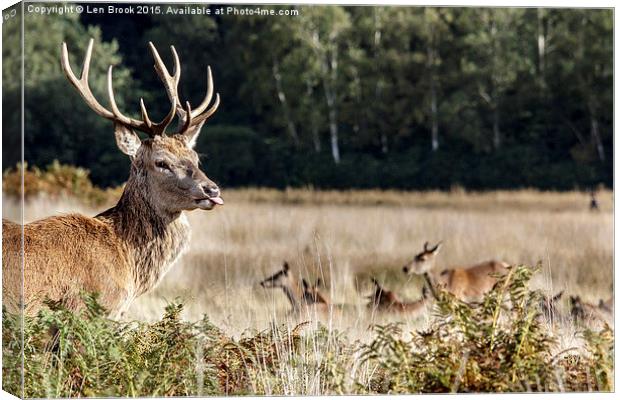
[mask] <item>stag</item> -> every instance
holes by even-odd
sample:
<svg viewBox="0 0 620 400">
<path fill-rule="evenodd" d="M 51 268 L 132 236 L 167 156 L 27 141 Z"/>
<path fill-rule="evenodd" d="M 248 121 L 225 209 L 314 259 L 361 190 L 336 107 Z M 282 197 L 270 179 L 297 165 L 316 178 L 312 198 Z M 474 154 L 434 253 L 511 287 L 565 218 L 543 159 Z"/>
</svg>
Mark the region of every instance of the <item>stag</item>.
<svg viewBox="0 0 620 400">
<path fill-rule="evenodd" d="M 130 118 L 119 111 L 113 89 L 113 66 L 109 67 L 107 74 L 107 89 L 109 109 L 101 105 L 90 89 L 88 79 L 94 40 L 90 38 L 79 79 L 71 69 L 66 42 L 61 46 L 61 65 L 66 76 L 89 107 L 98 115 L 113 122 L 117 146 L 131 161 L 130 174 L 123 192 L 115 206 L 93 217 L 76 214 L 54 216 L 23 225 L 3 220 L 3 292 L 9 308 L 32 314 L 39 310 L 46 299 L 61 303 L 73 310 L 83 307 L 81 291 L 97 292 L 101 303 L 113 317 L 120 315 L 136 297 L 154 288 L 189 246 L 190 230 L 184 211 L 199 209 L 210 210 L 223 203 L 218 186 L 201 171 L 197 154 L 193 149 L 202 126 L 219 106 L 219 93 L 213 99 L 213 81 L 211 69 L 207 67 L 207 92 L 200 105 L 193 110 L 188 101 L 181 103 L 178 91 L 181 69 L 176 49 L 170 46 L 174 62 L 173 74 L 169 73 L 154 45 L 149 43 L 155 70 L 162 82 L 170 103 L 170 110 L 160 123 L 152 121 L 141 98 L 140 103 L 141 119 Z M 165 133 L 176 115 L 180 126 L 175 132 Z M 149 135 L 143 141 L 138 135 L 138 131 Z"/>
</svg>

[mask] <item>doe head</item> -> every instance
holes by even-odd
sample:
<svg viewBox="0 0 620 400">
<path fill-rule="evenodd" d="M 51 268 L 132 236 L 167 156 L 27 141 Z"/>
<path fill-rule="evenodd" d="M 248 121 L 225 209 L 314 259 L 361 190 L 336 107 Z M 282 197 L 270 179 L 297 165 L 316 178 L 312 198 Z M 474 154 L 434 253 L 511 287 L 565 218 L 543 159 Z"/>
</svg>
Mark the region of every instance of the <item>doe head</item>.
<svg viewBox="0 0 620 400">
<path fill-rule="evenodd" d="M 403 272 L 408 275 L 413 274 L 421 274 L 425 273 L 430 272 L 434 265 L 435 258 L 442 246 L 442 242 L 440 241 L 433 247 L 429 249 L 428 242 L 425 242 L 424 246 L 423 251 L 417 254 L 412 261 L 403 266 Z"/>
<path fill-rule="evenodd" d="M 281 270 L 272 275 L 260 282 L 260 285 L 264 288 L 283 288 L 288 287 L 294 283 L 291 271 L 288 262 L 285 261 Z"/>
</svg>

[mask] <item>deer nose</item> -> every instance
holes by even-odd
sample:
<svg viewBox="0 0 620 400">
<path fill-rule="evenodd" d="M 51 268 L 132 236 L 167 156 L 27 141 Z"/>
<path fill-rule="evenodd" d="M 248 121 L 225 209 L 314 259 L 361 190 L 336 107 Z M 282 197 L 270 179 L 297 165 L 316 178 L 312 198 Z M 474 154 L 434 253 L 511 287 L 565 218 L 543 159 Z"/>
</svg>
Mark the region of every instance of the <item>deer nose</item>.
<svg viewBox="0 0 620 400">
<path fill-rule="evenodd" d="M 408 273 L 408 266 L 406 265 L 404 266 L 403 267 L 403 271 L 404 273 Z"/>
<path fill-rule="evenodd" d="M 220 193 L 220 192 L 219 188 L 215 185 L 211 184 L 203 184 L 202 187 L 203 190 L 208 197 L 213 198 L 219 197 Z"/>
</svg>

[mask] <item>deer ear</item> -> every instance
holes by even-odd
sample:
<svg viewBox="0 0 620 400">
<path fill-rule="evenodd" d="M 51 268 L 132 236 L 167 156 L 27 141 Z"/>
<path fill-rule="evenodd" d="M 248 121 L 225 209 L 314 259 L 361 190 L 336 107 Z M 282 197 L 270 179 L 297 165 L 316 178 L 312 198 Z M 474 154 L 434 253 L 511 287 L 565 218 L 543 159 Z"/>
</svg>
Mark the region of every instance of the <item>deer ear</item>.
<svg viewBox="0 0 620 400">
<path fill-rule="evenodd" d="M 134 157 L 142 143 L 138 135 L 130 128 L 124 125 L 117 122 L 115 125 L 115 135 L 116 141 L 118 148 L 125 154 Z"/>
<path fill-rule="evenodd" d="M 206 121 L 203 121 L 203 122 L 193 127 L 190 127 L 187 131 L 183 133 L 183 137 L 188 147 L 193 149 L 197 141 L 197 139 L 203 126 Z"/>
</svg>

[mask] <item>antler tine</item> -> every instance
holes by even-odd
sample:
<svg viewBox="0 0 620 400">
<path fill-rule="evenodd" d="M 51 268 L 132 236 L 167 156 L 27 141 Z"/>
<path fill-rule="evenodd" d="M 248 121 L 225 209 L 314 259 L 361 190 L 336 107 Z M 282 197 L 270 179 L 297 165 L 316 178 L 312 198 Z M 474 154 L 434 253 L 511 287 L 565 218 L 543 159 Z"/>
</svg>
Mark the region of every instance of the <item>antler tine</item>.
<svg viewBox="0 0 620 400">
<path fill-rule="evenodd" d="M 151 121 L 148 114 L 142 98 L 140 101 L 140 107 L 143 120 L 146 126 L 148 127 L 150 136 L 163 135 L 166 129 L 174 118 L 176 111 L 176 104 L 171 102 L 171 108 L 169 112 L 160 123 L 155 123 Z"/>
<path fill-rule="evenodd" d="M 62 42 L 61 53 L 61 66 L 66 76 L 90 108 L 101 116 L 147 133 L 152 137 L 158 135 L 163 135 L 177 113 L 183 124 L 179 133 L 184 134 L 194 126 L 199 126 L 217 110 L 220 102 L 219 94 L 217 94 L 213 105 L 207 109 L 213 97 L 213 80 L 211 68 L 207 67 L 207 93 L 201 104 L 196 110 L 192 111 L 188 101 L 183 106 L 179 98 L 178 89 L 181 73 L 181 65 L 178 55 L 174 46 L 170 46 L 174 64 L 173 75 L 170 74 L 153 43 L 149 41 L 149 46 L 155 62 L 154 67 L 164 86 L 171 105 L 168 113 L 161 122 L 155 123 L 150 119 L 143 99 L 140 100 L 140 108 L 142 121 L 128 117 L 120 111 L 115 100 L 113 85 L 113 66 L 109 66 L 107 76 L 107 90 L 111 111 L 100 104 L 95 98 L 88 84 L 88 79 L 94 43 L 94 39 L 90 38 L 79 79 L 71 69 L 66 42 Z"/>
<path fill-rule="evenodd" d="M 151 128 L 152 126 L 152 122 L 149 117 L 144 102 L 143 98 L 141 98 L 140 101 L 140 107 L 141 113 L 143 120 L 147 126 L 147 127 Z"/>
<path fill-rule="evenodd" d="M 167 93 L 170 100 L 176 103 L 178 102 L 178 86 L 181 74 L 180 61 L 178 55 L 174 46 L 170 46 L 174 62 L 174 75 L 170 74 L 153 43 L 149 41 L 149 47 L 155 61 L 154 67 L 160 78 L 164 84 Z"/>
<path fill-rule="evenodd" d="M 210 117 L 217 109 L 220 103 L 220 98 L 219 93 L 215 93 L 215 100 L 211 107 L 207 108 L 211 102 L 213 95 L 213 78 L 210 66 L 207 66 L 207 92 L 202 102 L 190 115 L 191 120 L 188 124 L 185 120 L 184 128 L 179 132 L 184 133 L 191 127 L 200 125 Z M 187 120 L 187 117 L 185 116 L 183 111 L 179 110 L 179 114 L 181 118 Z M 178 104 L 179 109 L 181 107 L 180 100 Z"/>
<path fill-rule="evenodd" d="M 108 69 L 107 80 L 107 84 L 108 96 L 114 119 L 124 124 L 141 130 L 149 134 L 150 136 L 154 136 L 154 134 L 150 128 L 149 124 L 145 121 L 141 121 L 128 117 L 121 113 L 119 109 L 115 100 L 114 92 L 113 87 L 113 67 L 111 64 Z"/>
<path fill-rule="evenodd" d="M 211 68 L 210 66 L 207 66 L 207 92 L 202 102 L 196 109 L 193 116 L 194 117 L 200 114 L 205 111 L 211 101 L 213 93 L 213 80 Z"/>
<path fill-rule="evenodd" d="M 84 60 L 80 78 L 78 79 L 74 73 L 70 65 L 67 46 L 66 42 L 63 42 L 61 48 L 61 65 L 64 73 L 71 83 L 77 90 L 88 106 L 99 115 L 107 119 L 115 120 L 114 114 L 101 105 L 94 96 L 89 86 L 88 79 L 90 64 L 94 42 L 92 37 L 89 42 Z"/>
<path fill-rule="evenodd" d="M 90 38 L 85 57 L 83 63 L 81 74 L 81 79 L 82 79 L 86 82 L 88 82 L 89 71 L 90 67 L 90 63 L 92 55 L 92 51 L 94 44 L 94 38 Z M 63 49 L 65 53 L 67 53 L 66 49 L 66 45 L 63 41 Z"/>
<path fill-rule="evenodd" d="M 192 116 L 193 120 L 192 125 L 197 125 L 201 123 L 207 119 L 216 111 L 219 106 L 220 102 L 220 98 L 219 93 L 216 93 L 216 95 L 214 103 L 208 110 L 201 114 Z"/>
<path fill-rule="evenodd" d="M 146 124 L 153 130 L 154 134 L 164 134 L 165 130 L 173 120 L 177 110 L 177 103 L 179 103 L 178 90 L 178 86 L 180 79 L 181 71 L 179 58 L 174 46 L 170 46 L 174 61 L 174 75 L 170 74 L 153 43 L 149 41 L 149 47 L 155 61 L 154 67 L 164 86 L 172 107 L 169 112 L 160 123 L 153 123 L 149 118 L 143 100 L 141 100 L 141 111 Z M 189 117 L 185 119 L 192 121 Z"/>
<path fill-rule="evenodd" d="M 180 131 L 181 132 L 185 132 L 191 127 L 193 119 L 192 117 L 191 108 L 189 101 L 186 101 L 185 107 L 184 112 L 185 110 L 185 116 L 183 125 Z"/>
<path fill-rule="evenodd" d="M 181 76 L 181 62 L 174 46 L 169 46 L 174 60 L 174 75 L 170 74 L 153 43 L 149 42 L 149 46 L 155 60 L 155 70 L 163 83 L 170 102 L 170 110 L 163 120 L 158 123 L 151 121 L 146 110 L 143 99 L 140 99 L 140 109 L 142 116 L 142 121 L 128 117 L 119 110 L 114 94 L 113 80 L 112 76 L 114 67 L 112 65 L 108 68 L 107 87 L 111 111 L 102 106 L 95 98 L 88 84 L 88 77 L 94 42 L 92 37 L 88 44 L 79 80 L 73 71 L 69 62 L 69 55 L 66 42 L 62 44 L 60 61 L 64 72 L 71 83 L 78 91 L 89 107 L 98 114 L 103 117 L 145 132 L 151 137 L 164 134 L 168 126 L 173 120 L 177 110 L 177 102 L 180 106 L 178 91 L 178 87 Z M 184 118 L 184 129 L 188 129 L 190 124 L 201 123 L 206 117 L 196 122 L 193 118 L 197 113 L 188 118 Z M 212 114 L 215 110 L 209 109 L 206 114 Z M 186 110 L 192 109 L 187 103 Z M 212 79 L 208 80 L 212 87 Z"/>
</svg>

